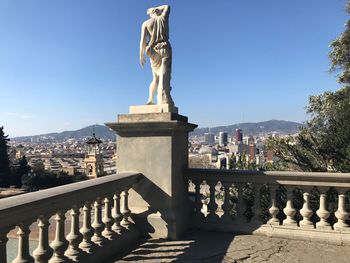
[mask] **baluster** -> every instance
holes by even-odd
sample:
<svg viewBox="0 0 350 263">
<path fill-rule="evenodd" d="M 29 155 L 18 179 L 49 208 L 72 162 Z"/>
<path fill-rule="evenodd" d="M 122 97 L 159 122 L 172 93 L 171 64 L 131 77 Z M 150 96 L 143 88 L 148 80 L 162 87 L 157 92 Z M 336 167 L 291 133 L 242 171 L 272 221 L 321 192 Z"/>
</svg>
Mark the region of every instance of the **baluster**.
<svg viewBox="0 0 350 263">
<path fill-rule="evenodd" d="M 102 235 L 102 230 L 103 232 L 104 226 L 102 220 L 102 208 L 101 199 L 99 196 L 96 201 L 94 203 L 94 221 L 92 225 L 94 229 L 94 234 L 91 240 L 97 244 L 97 245 L 102 246 L 105 242 L 105 241 Z"/>
<path fill-rule="evenodd" d="M 240 183 L 236 183 L 235 185 L 237 186 L 238 194 L 238 198 L 236 206 L 237 215 L 235 219 L 234 219 L 237 223 L 241 223 L 246 222 L 246 217 L 244 214 L 246 210 L 246 209 L 243 197 L 243 188 L 244 184 Z"/>
<path fill-rule="evenodd" d="M 200 193 L 201 185 L 202 181 L 200 180 L 192 180 L 195 186 L 195 215 L 196 219 L 203 219 L 204 217 L 203 213 L 201 212 L 203 204 L 201 198 Z"/>
<path fill-rule="evenodd" d="M 122 210 L 123 220 L 122 218 L 121 225 L 126 229 L 130 229 L 130 228 L 132 225 L 130 221 L 129 222 L 129 217 L 131 213 L 130 209 L 128 207 L 128 188 L 124 188 L 126 189 L 121 193 L 122 201 L 123 205 Z"/>
<path fill-rule="evenodd" d="M 95 247 L 95 243 L 92 242 L 91 239 L 94 233 L 94 231 L 91 225 L 91 202 L 87 201 L 84 206 L 83 209 L 83 224 L 81 229 L 80 230 L 83 236 L 83 239 L 79 246 L 82 250 L 90 254 L 92 253 Z"/>
<path fill-rule="evenodd" d="M 255 185 L 254 183 L 254 203 L 252 209 L 252 210 L 254 213 L 254 215 L 252 219 L 252 223 L 259 224 L 263 223 L 261 221 L 260 215 L 261 217 L 261 204 L 260 195 L 261 185 L 256 183 Z"/>
<path fill-rule="evenodd" d="M 216 181 L 208 181 L 209 189 L 210 193 L 210 197 L 208 206 L 209 210 L 208 220 L 212 221 L 216 221 L 220 218 L 219 217 L 216 213 L 217 206 L 215 198 L 215 191 Z"/>
<path fill-rule="evenodd" d="M 49 262 L 52 263 L 69 262 L 69 260 L 64 254 L 66 250 L 68 247 L 68 242 L 65 237 L 65 219 L 66 219 L 65 215 L 65 211 L 58 211 L 55 218 L 56 224 L 55 240 L 51 243 L 51 247 L 53 248 L 53 256 L 50 260 Z"/>
<path fill-rule="evenodd" d="M 271 225 L 279 225 L 280 223 L 279 219 L 277 217 L 279 210 L 277 206 L 276 198 L 277 194 L 276 192 L 277 188 L 277 185 L 271 185 L 270 187 L 269 185 L 270 191 L 270 199 L 271 207 L 269 208 L 269 212 L 271 216 L 270 220 L 267 223 Z"/>
<path fill-rule="evenodd" d="M 290 226 L 297 226 L 297 223 L 295 219 L 294 219 L 296 212 L 296 211 L 293 205 L 293 186 L 286 186 L 287 194 L 287 200 L 285 208 L 283 210 L 284 214 L 288 217 L 284 220 L 283 221 L 283 225 Z"/>
<path fill-rule="evenodd" d="M 103 236 L 110 240 L 114 238 L 115 237 L 115 233 L 112 230 L 112 226 L 114 222 L 114 221 L 111 214 L 111 197 L 106 197 L 104 200 L 105 207 L 104 212 L 103 223 L 105 224 L 105 228 L 103 232 L 102 231 Z"/>
<path fill-rule="evenodd" d="M 320 204 L 319 208 L 316 212 L 316 213 L 320 219 L 320 221 L 316 223 L 316 228 L 321 229 L 333 229 L 327 221 L 328 218 L 330 214 L 326 207 L 326 189 L 322 188 L 320 190 Z"/>
<path fill-rule="evenodd" d="M 335 213 L 336 219 L 337 217 L 337 221 L 333 226 L 335 230 L 340 230 L 349 229 L 349 225 L 344 221 L 348 218 L 349 214 L 346 210 L 345 207 L 345 195 L 346 189 L 338 189 L 339 194 L 338 195 L 338 208 L 336 212 Z"/>
<path fill-rule="evenodd" d="M 222 208 L 224 211 L 224 215 L 222 217 L 223 220 L 226 221 L 232 221 L 232 219 L 230 215 L 230 207 L 231 209 L 230 200 L 230 188 L 232 185 L 232 183 L 223 182 L 224 188 L 224 202 Z"/>
<path fill-rule="evenodd" d="M 41 263 L 45 263 L 51 258 L 53 251 L 49 244 L 49 224 L 50 226 L 49 220 L 50 216 L 40 216 L 38 225 L 39 231 L 39 240 L 38 247 L 34 250 L 33 255 L 36 261 L 37 262 Z"/>
<path fill-rule="evenodd" d="M 18 252 L 17 257 L 11 262 L 14 263 L 32 263 L 34 262 L 34 258 L 30 255 L 29 250 L 29 235 L 31 231 L 30 231 L 29 227 L 30 223 L 25 223 L 18 225 L 19 229 L 17 233 L 18 237 Z"/>
<path fill-rule="evenodd" d="M 312 209 L 310 207 L 310 196 L 308 192 L 305 192 L 303 194 L 303 199 L 304 201 L 302 209 L 300 211 L 301 216 L 302 214 L 303 220 L 300 221 L 299 224 L 301 228 L 314 228 L 314 224 L 313 223 L 310 219 L 312 217 L 313 213 Z M 308 189 L 306 189 L 306 191 L 310 190 Z"/>
<path fill-rule="evenodd" d="M 0 232 L 0 262 L 2 262 L 6 263 L 7 261 L 7 247 L 6 247 L 8 239 L 7 236 L 7 232 L 8 234 L 9 229 L 1 229 Z"/>
<path fill-rule="evenodd" d="M 113 215 L 114 223 L 112 229 L 112 230 L 119 235 L 124 231 L 124 229 L 121 225 L 122 215 L 120 209 L 120 192 L 118 192 L 114 195 L 113 200 L 114 200 Z"/>
<path fill-rule="evenodd" d="M 71 230 L 67 237 L 68 242 L 69 240 L 69 245 L 68 249 L 65 254 L 67 256 L 75 261 L 79 261 L 83 255 L 82 251 L 79 247 L 79 245 L 82 240 L 82 235 L 79 231 L 79 216 L 80 214 L 79 207 L 75 205 L 72 208 L 70 213 L 71 217 Z"/>
</svg>

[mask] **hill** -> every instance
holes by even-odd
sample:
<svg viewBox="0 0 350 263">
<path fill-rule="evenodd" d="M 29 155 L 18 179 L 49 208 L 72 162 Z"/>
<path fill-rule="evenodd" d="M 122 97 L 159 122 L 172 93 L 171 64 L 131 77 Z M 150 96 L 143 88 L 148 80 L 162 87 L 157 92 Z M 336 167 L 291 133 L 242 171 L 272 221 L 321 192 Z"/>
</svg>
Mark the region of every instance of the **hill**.
<svg viewBox="0 0 350 263">
<path fill-rule="evenodd" d="M 299 127 L 303 124 L 300 123 L 280 120 L 271 120 L 269 121 L 260 122 L 254 123 L 245 123 L 235 124 L 227 126 L 222 126 L 214 127 L 210 128 L 212 133 L 217 134 L 222 131 L 232 134 L 237 128 L 242 128 L 243 134 L 248 135 L 256 136 L 260 134 L 276 133 L 281 134 L 292 134 L 297 132 Z M 103 125 L 91 125 L 84 128 L 78 130 L 72 131 L 66 131 L 58 133 L 51 133 L 32 136 L 27 136 L 11 138 L 11 140 L 18 142 L 59 142 L 64 141 L 68 139 L 74 139 L 78 140 L 86 138 L 92 136 L 93 130 L 95 126 L 95 135 L 103 140 L 116 140 L 116 133 L 109 128 Z M 189 135 L 194 136 L 202 136 L 209 131 L 209 128 L 197 128 Z"/>
<path fill-rule="evenodd" d="M 252 123 L 242 123 L 225 126 L 212 127 L 210 130 L 212 133 L 217 134 L 222 131 L 230 134 L 234 133 L 237 128 L 242 129 L 244 135 L 248 135 L 257 136 L 262 134 L 266 134 L 275 133 L 283 135 L 293 134 L 298 132 L 299 127 L 303 125 L 303 124 L 295 122 L 280 120 L 270 120 L 268 121 Z M 209 128 L 197 128 L 189 135 L 194 136 L 202 136 L 209 131 Z"/>
<path fill-rule="evenodd" d="M 84 128 L 78 130 L 70 131 L 65 131 L 58 133 L 51 133 L 31 136 L 27 136 L 11 138 L 11 140 L 18 142 L 57 142 L 64 141 L 68 139 L 74 139 L 78 140 L 86 138 L 91 137 L 94 129 L 95 129 L 96 138 L 97 136 L 103 140 L 116 140 L 116 133 L 109 128 L 103 125 L 91 125 Z"/>
</svg>

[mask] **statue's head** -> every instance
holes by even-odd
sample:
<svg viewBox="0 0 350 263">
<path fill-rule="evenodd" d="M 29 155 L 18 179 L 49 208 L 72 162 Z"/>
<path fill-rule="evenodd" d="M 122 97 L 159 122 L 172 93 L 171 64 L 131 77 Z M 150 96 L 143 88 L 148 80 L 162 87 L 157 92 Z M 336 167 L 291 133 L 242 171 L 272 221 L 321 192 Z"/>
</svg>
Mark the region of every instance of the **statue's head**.
<svg viewBox="0 0 350 263">
<path fill-rule="evenodd" d="M 151 18 L 154 17 L 161 15 L 161 13 L 159 9 L 155 8 L 149 8 L 148 10 L 147 8 L 147 13 Z"/>
</svg>

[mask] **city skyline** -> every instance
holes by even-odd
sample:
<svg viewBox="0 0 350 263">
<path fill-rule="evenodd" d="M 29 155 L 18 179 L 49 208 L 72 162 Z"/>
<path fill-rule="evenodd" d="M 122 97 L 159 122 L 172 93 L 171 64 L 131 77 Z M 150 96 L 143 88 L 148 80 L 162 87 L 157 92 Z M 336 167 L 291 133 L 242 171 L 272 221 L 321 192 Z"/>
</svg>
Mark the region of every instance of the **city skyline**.
<svg viewBox="0 0 350 263">
<path fill-rule="evenodd" d="M 307 104 L 308 96 L 339 88 L 334 74 L 327 73 L 330 64 L 328 59 L 329 45 L 344 29 L 344 24 L 347 18 L 344 9 L 345 1 L 295 1 L 286 4 L 276 0 L 263 2 L 255 1 L 227 1 L 205 2 L 166 1 L 172 8 L 170 20 L 171 28 L 170 36 L 173 48 L 172 96 L 182 115 L 188 115 L 191 122 L 198 123 L 200 127 L 218 126 L 234 123 L 279 119 L 301 122 L 307 119 L 304 108 Z M 150 74 L 149 66 L 141 70 L 138 51 L 141 23 L 147 17 L 145 12 L 148 7 L 165 3 L 160 1 L 139 2 L 135 1 L 107 1 L 100 3 L 93 1 L 60 1 L 48 3 L 44 1 L 5 1 L 0 1 L 0 32 L 3 38 L 0 44 L 0 90 L 4 99 L 0 106 L 0 124 L 11 137 L 72 130 L 96 123 L 102 123 L 115 120 L 117 114 L 127 113 L 129 105 L 140 105 L 146 103 Z"/>
</svg>

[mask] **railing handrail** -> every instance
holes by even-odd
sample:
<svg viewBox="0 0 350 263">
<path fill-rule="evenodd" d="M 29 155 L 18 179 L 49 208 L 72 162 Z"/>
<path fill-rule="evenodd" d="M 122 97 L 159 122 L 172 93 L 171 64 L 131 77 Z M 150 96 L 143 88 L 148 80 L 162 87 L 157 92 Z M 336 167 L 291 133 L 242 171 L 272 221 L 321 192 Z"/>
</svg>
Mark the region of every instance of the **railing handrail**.
<svg viewBox="0 0 350 263">
<path fill-rule="evenodd" d="M 270 183 L 274 183 L 286 185 L 305 186 L 323 186 L 330 187 L 328 186 L 350 188 L 350 173 L 337 173 L 315 172 L 305 172 L 283 171 L 266 171 L 244 170 L 230 170 L 208 169 L 196 169 L 192 168 L 185 170 L 185 176 L 187 179 L 210 180 L 210 176 L 215 175 L 212 180 L 219 180 L 225 182 L 231 181 L 242 182 Z"/>
<path fill-rule="evenodd" d="M 19 223 L 19 221 L 25 223 L 34 221 L 41 215 L 55 214 L 59 210 L 70 209 L 73 204 L 80 205 L 90 200 L 93 201 L 100 196 L 112 195 L 117 191 L 122 191 L 136 183 L 141 179 L 142 174 L 133 172 L 126 172 L 94 179 L 56 187 L 6 198 L 0 200 L 0 214 L 1 218 L 0 223 L 0 229 L 13 227 Z"/>
</svg>

